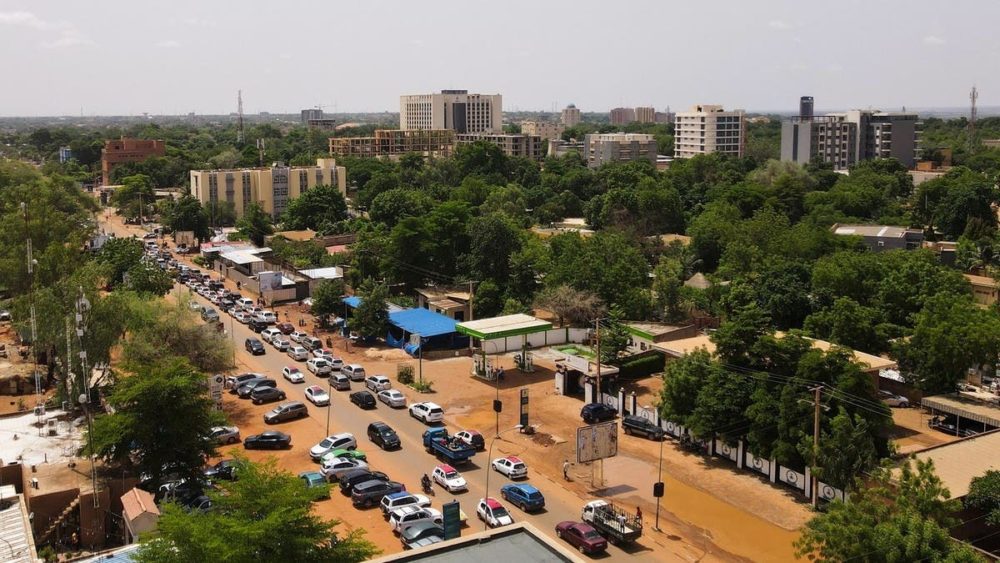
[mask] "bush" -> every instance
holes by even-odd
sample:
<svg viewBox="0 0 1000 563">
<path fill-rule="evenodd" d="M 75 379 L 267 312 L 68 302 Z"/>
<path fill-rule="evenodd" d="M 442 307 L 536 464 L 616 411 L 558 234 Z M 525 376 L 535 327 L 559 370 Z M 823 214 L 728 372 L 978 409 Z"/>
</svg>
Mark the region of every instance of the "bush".
<svg viewBox="0 0 1000 563">
<path fill-rule="evenodd" d="M 200 255 L 198 255 L 193 258 L 192 257 L 192 262 L 199 266 L 204 267 L 207 263 L 204 257 Z"/>
<path fill-rule="evenodd" d="M 398 366 L 397 371 L 397 379 L 401 384 L 408 385 L 412 384 L 414 380 L 414 370 L 412 365 L 407 364 L 403 364 Z"/>
<path fill-rule="evenodd" d="M 415 382 L 412 384 L 412 388 L 421 393 L 428 393 L 433 392 L 433 382 L 429 380 L 425 380 L 424 382 Z"/>
<path fill-rule="evenodd" d="M 661 354 L 653 354 L 624 362 L 619 369 L 619 375 L 632 378 L 643 377 L 660 372 L 664 369 L 665 359 Z"/>
</svg>

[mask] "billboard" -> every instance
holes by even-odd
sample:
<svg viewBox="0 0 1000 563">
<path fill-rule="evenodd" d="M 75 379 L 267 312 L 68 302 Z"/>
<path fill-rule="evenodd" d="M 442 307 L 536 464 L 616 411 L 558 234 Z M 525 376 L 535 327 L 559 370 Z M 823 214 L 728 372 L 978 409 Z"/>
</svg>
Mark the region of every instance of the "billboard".
<svg viewBox="0 0 1000 563">
<path fill-rule="evenodd" d="M 224 376 L 220 374 L 216 374 L 207 377 L 210 395 L 214 403 L 217 410 L 222 410 L 222 397 L 224 385 Z"/>
<path fill-rule="evenodd" d="M 282 275 L 280 271 L 266 271 L 258 273 L 258 279 L 261 292 L 270 291 L 274 291 L 282 289 Z"/>
<path fill-rule="evenodd" d="M 577 442 L 576 446 L 577 458 L 577 463 L 585 463 L 597 460 L 616 456 L 618 449 L 617 439 L 618 435 L 618 422 L 610 421 L 577 428 Z"/>
</svg>

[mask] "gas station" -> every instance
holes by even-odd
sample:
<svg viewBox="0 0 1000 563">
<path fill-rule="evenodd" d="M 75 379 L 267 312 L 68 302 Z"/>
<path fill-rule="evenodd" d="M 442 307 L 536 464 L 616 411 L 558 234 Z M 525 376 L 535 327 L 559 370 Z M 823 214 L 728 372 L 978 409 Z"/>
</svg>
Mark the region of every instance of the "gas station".
<svg viewBox="0 0 1000 563">
<path fill-rule="evenodd" d="M 528 342 L 528 335 L 549 332 L 552 328 L 552 323 L 524 314 L 514 314 L 459 323 L 455 325 L 456 332 L 479 340 L 479 352 L 473 354 L 472 375 L 492 382 L 496 376 L 496 363 L 488 356 L 493 353 L 496 358 L 502 353 L 514 350 L 520 350 L 514 359 L 519 370 L 526 373 L 534 372 L 531 350 L 531 346 Z"/>
</svg>

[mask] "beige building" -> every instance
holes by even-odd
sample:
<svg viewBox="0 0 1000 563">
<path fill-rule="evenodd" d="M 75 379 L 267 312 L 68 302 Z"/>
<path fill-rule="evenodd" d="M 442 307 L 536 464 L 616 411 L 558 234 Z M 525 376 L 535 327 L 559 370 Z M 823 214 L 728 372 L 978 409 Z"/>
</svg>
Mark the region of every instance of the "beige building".
<svg viewBox="0 0 1000 563">
<path fill-rule="evenodd" d="M 646 160 L 655 165 L 657 156 L 657 143 L 654 136 L 649 134 L 623 133 L 612 133 L 610 134 L 588 134 L 585 138 L 587 165 L 591 168 L 598 168 L 605 164 L 613 162 L 624 162 L 636 160 Z"/>
<path fill-rule="evenodd" d="M 470 94 L 465 90 L 444 90 L 439 93 L 400 96 L 400 130 L 441 129 L 452 130 L 460 134 L 487 133 L 502 134 L 502 96 L 498 94 Z"/>
<path fill-rule="evenodd" d="M 613 108 L 610 112 L 610 123 L 613 125 L 625 125 L 636 121 L 636 113 L 634 108 L 618 107 L 620 108 Z"/>
<path fill-rule="evenodd" d="M 700 154 L 707 154 L 715 152 L 740 157 L 744 154 L 746 138 L 746 127 L 745 112 L 741 110 L 725 111 L 721 105 L 696 105 L 686 112 L 677 112 L 675 120 L 675 137 L 674 156 L 678 158 L 690 158 Z"/>
<path fill-rule="evenodd" d="M 580 110 L 573 104 L 570 104 L 561 111 L 561 121 L 564 126 L 568 128 L 573 127 L 581 122 L 582 119 Z"/>
<path fill-rule="evenodd" d="M 635 121 L 642 123 L 654 123 L 656 119 L 656 110 L 652 107 L 637 107 L 634 109 L 635 115 Z"/>
<path fill-rule="evenodd" d="M 120 498 L 122 506 L 123 518 L 128 535 L 128 543 L 135 543 L 141 534 L 151 532 L 156 529 L 160 513 L 152 494 L 136 487 L 127 492 Z"/>
<path fill-rule="evenodd" d="M 290 167 L 278 162 L 270 167 L 222 170 L 191 170 L 190 175 L 190 193 L 204 205 L 211 203 L 232 203 L 237 217 L 241 217 L 252 202 L 256 202 L 269 214 L 277 219 L 284 212 L 288 202 L 311 188 L 322 185 L 334 185 L 346 196 L 346 168 L 336 165 L 336 160 L 331 158 L 319 158 L 315 166 L 303 167 Z"/>
<path fill-rule="evenodd" d="M 521 130 L 522 134 L 530 135 L 539 137 L 544 141 L 561 138 L 566 126 L 560 123 L 545 122 L 537 121 L 525 121 L 521 123 Z"/>
<path fill-rule="evenodd" d="M 330 154 L 334 156 L 346 156 L 386 158 L 396 157 L 409 153 L 416 153 L 428 157 L 445 156 L 451 154 L 455 139 L 455 131 L 440 129 L 396 130 L 375 130 L 374 135 L 366 137 L 342 137 L 329 139 Z"/>
<path fill-rule="evenodd" d="M 965 274 L 966 279 L 969 281 L 972 287 L 974 300 L 976 304 L 987 307 L 994 305 L 998 299 L 998 285 L 996 280 L 991 277 L 982 276 L 969 274 Z"/>
<path fill-rule="evenodd" d="M 505 155 L 522 157 L 540 161 L 544 156 L 541 137 L 532 135 L 520 134 L 458 134 L 456 138 L 456 145 L 473 143 L 477 141 L 486 141 L 498 145 Z"/>
</svg>

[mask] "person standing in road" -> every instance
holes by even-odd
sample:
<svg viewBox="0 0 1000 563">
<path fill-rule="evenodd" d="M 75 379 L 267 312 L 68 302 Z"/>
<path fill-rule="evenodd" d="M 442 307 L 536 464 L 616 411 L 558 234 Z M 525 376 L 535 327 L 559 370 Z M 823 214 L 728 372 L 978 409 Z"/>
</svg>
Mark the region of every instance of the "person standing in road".
<svg viewBox="0 0 1000 563">
<path fill-rule="evenodd" d="M 637 506 L 636 513 L 637 518 L 640 523 L 641 523 L 642 519 L 642 514 L 641 507 Z"/>
<path fill-rule="evenodd" d="M 564 480 L 568 481 L 569 479 L 568 473 L 570 466 L 568 459 L 564 460 L 563 469 Z"/>
</svg>

